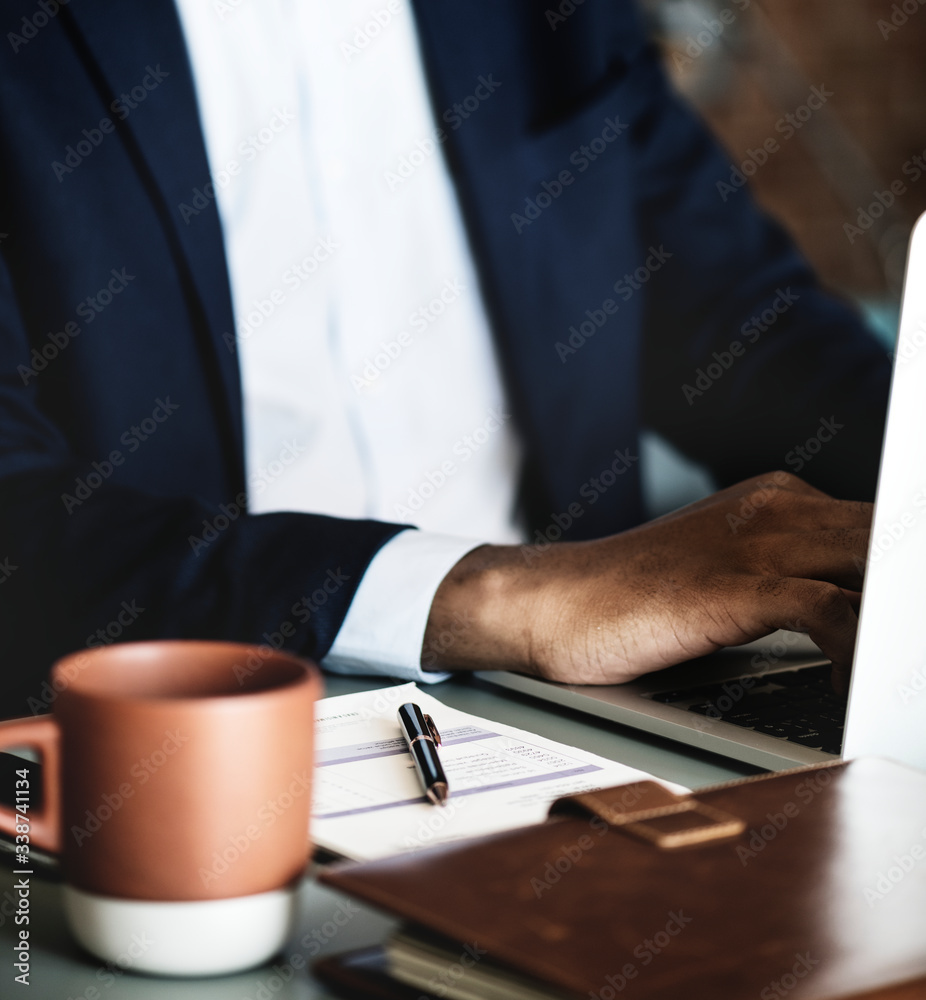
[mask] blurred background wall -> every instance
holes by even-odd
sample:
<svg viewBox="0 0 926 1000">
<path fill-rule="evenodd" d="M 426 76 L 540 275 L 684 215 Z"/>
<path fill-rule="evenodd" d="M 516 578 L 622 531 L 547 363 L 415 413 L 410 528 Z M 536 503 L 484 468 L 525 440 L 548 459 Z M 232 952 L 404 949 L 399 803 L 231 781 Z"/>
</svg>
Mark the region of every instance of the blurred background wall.
<svg viewBox="0 0 926 1000">
<path fill-rule="evenodd" d="M 653 34 L 662 48 L 671 78 L 720 138 L 761 204 L 785 223 L 826 284 L 858 303 L 875 331 L 890 347 L 895 337 L 907 242 L 913 222 L 926 208 L 926 0 L 642 0 Z M 704 493 L 711 485 L 655 440 L 646 441 L 650 508 L 655 514 Z M 798 111 L 813 93 L 818 110 Z"/>
</svg>

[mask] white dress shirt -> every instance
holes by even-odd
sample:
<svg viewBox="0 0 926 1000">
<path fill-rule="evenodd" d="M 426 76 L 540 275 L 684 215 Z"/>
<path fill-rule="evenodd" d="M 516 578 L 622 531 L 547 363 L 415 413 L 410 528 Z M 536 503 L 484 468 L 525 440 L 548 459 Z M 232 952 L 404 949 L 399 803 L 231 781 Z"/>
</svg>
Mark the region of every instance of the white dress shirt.
<svg viewBox="0 0 926 1000">
<path fill-rule="evenodd" d="M 237 349 L 242 378 L 248 494 L 251 513 L 289 510 L 416 524 L 422 531 L 404 531 L 380 550 L 367 571 L 324 667 L 347 672 L 380 672 L 411 679 L 435 679 L 420 670 L 419 655 L 430 603 L 439 583 L 457 560 L 482 540 L 501 543 L 523 540 L 514 515 L 520 457 L 469 247 L 430 106 L 412 12 L 400 0 L 176 0 L 191 63 L 230 275 Z"/>
</svg>

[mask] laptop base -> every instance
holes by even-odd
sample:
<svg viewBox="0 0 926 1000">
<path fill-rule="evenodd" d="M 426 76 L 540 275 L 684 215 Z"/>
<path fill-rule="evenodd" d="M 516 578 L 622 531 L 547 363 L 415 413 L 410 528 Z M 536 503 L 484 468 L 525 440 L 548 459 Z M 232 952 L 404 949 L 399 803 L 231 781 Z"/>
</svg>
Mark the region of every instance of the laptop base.
<svg viewBox="0 0 926 1000">
<path fill-rule="evenodd" d="M 655 700 L 651 696 L 701 685 L 721 684 L 732 704 L 747 697 L 754 688 L 764 683 L 760 678 L 773 680 L 776 673 L 789 672 L 801 667 L 821 666 L 828 662 L 817 650 L 815 656 L 789 646 L 789 655 L 775 656 L 768 651 L 776 648 L 771 636 L 757 644 L 725 651 L 650 674 L 622 685 L 590 686 L 556 683 L 509 671 L 483 671 L 475 674 L 484 682 L 554 703 L 573 710 L 686 744 L 769 770 L 781 770 L 797 766 L 836 761 L 838 755 L 809 747 Z"/>
</svg>

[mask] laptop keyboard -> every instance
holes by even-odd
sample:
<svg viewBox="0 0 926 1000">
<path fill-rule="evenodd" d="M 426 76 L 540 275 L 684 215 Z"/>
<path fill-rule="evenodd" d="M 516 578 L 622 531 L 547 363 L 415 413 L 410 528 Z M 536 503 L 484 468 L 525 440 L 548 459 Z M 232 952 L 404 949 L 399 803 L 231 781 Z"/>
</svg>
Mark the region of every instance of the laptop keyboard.
<svg viewBox="0 0 926 1000">
<path fill-rule="evenodd" d="M 839 755 L 843 739 L 846 705 L 845 700 L 832 690 L 830 664 L 816 666 L 654 694 L 649 696 L 653 700 L 736 725 L 811 748 Z"/>
</svg>

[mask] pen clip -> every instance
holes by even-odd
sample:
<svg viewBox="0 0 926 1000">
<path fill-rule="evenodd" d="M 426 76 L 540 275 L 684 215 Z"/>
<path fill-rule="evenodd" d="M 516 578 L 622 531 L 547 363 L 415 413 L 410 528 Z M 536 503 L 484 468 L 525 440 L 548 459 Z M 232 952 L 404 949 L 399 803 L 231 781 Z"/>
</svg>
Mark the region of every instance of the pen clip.
<svg viewBox="0 0 926 1000">
<path fill-rule="evenodd" d="M 436 746 L 441 746 L 441 738 L 433 719 L 429 714 L 423 713 L 423 717 L 433 740 Z"/>
</svg>

